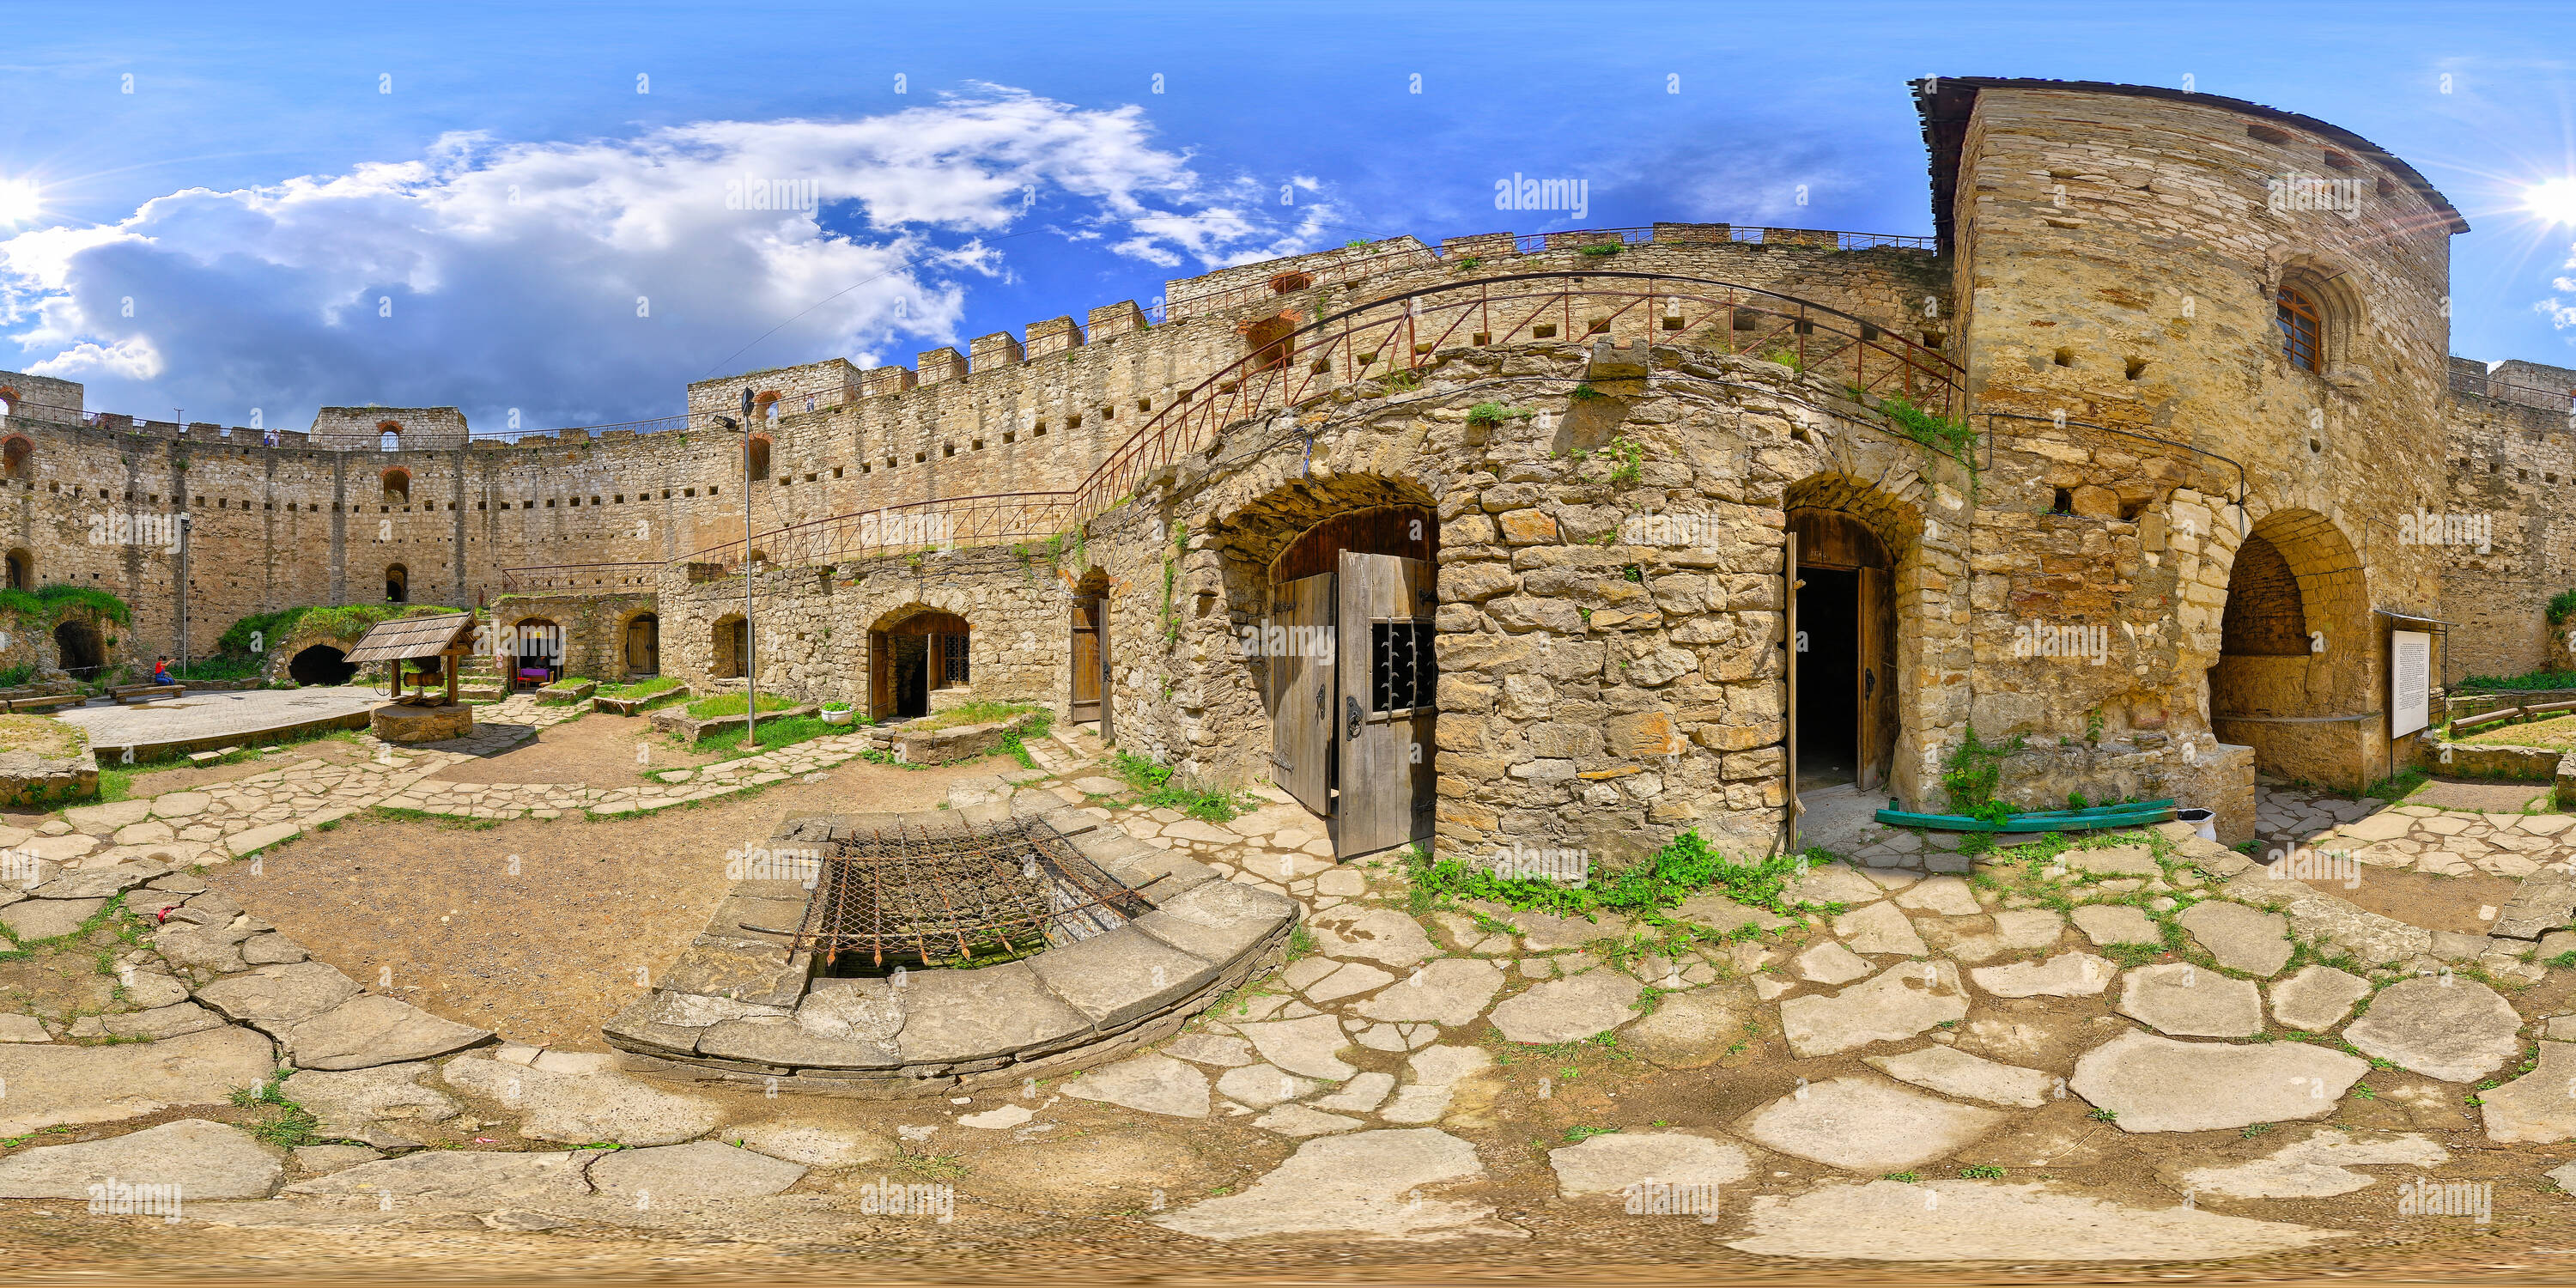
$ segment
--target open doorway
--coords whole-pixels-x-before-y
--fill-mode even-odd
[[[289,677],[297,683],[305,685],[337,686],[345,684],[357,674],[358,666],[345,661],[345,651],[334,645],[316,644],[299,651],[289,662]]]
[[[1100,738],[1110,738],[1110,656],[1108,623],[1107,576],[1095,567],[1075,587],[1070,616],[1069,718],[1075,725],[1096,721]]]
[[[970,689],[971,626],[963,617],[917,604],[886,614],[870,631],[869,666],[870,717],[882,721],[930,714],[936,692],[953,691],[961,695]]]
[[[80,621],[65,621],[58,624],[53,631],[62,669],[77,679],[87,680],[95,678],[105,664],[105,653],[98,630],[88,623]]]
[[[1801,793],[1848,785],[1862,792],[1876,792],[1888,781],[1898,727],[1895,687],[1896,633],[1890,557],[1886,547],[1866,524],[1843,512],[1801,508],[1789,512],[1789,527],[1796,540],[1796,662],[1790,703],[1797,751],[1796,786]]]

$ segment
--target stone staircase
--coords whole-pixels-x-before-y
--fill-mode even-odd
[[[496,701],[506,696],[506,689],[500,672],[489,654],[478,652],[469,655],[459,666],[458,681],[458,698],[467,702]]]

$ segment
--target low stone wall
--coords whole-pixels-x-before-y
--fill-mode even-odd
[[[890,746],[899,762],[920,765],[950,764],[976,759],[999,750],[1009,737],[1032,730],[1049,714],[1042,711],[1032,711],[1008,721],[921,730],[899,727],[890,730]]]
[[[2515,746],[2442,742],[2434,745],[2428,769],[2438,773],[2474,777],[2537,781],[2551,781],[2557,777],[2568,754],[2559,749]]]
[[[676,688],[640,697],[622,698],[593,694],[590,699],[594,710],[615,715],[630,716],[642,713],[648,709],[666,706],[689,699],[693,695],[690,686],[683,685]]]
[[[2504,692],[2453,694],[2446,697],[2444,704],[2446,722],[2504,709],[2576,701],[2576,689],[2554,689],[2550,690],[2525,690]]]
[[[708,927],[655,991],[602,1026],[603,1035],[640,1071],[850,1097],[905,1098],[994,1086],[1096,1066],[1169,1036],[1227,992],[1278,965],[1299,911],[1294,900],[1231,881],[1068,806],[1043,816],[1082,853],[1132,889],[1151,883],[1153,910],[1107,933],[994,967],[911,971],[902,980],[813,978],[810,957],[788,952],[786,930],[798,924],[811,890],[791,872],[798,854],[815,855],[835,837],[891,824],[940,830],[1005,818],[1011,811],[997,803],[946,811],[791,819],[773,837],[771,856],[786,856],[790,874],[738,881]]]
[[[45,808],[67,802],[93,798],[98,794],[99,770],[93,751],[85,745],[75,756],[50,758],[24,751],[0,753],[0,805],[12,808]]]
[[[2576,808],[2576,752],[2570,752],[2560,758],[2554,772],[2556,801],[2562,808]]]
[[[538,701],[550,705],[578,703],[593,696],[599,687],[597,681],[584,681],[579,683],[561,682],[545,686],[537,690]]]
[[[743,727],[750,717],[741,714],[701,719],[689,716],[685,707],[675,706],[652,712],[651,725],[655,730],[674,734],[693,744],[713,734]],[[769,720],[816,714],[819,710],[819,703],[801,703],[787,708],[758,712],[760,719]]]

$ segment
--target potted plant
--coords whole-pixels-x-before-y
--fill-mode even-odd
[[[828,700],[821,705],[821,716],[825,722],[835,725],[847,725],[852,723],[855,714],[851,705],[846,701]]]

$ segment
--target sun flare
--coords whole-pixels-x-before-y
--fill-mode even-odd
[[[0,224],[16,225],[32,221],[41,210],[40,190],[35,181],[27,179],[12,180],[0,179]]]
[[[2523,197],[2524,210],[2552,223],[2576,225],[2576,177],[2559,177],[2541,181],[2526,188]]]

